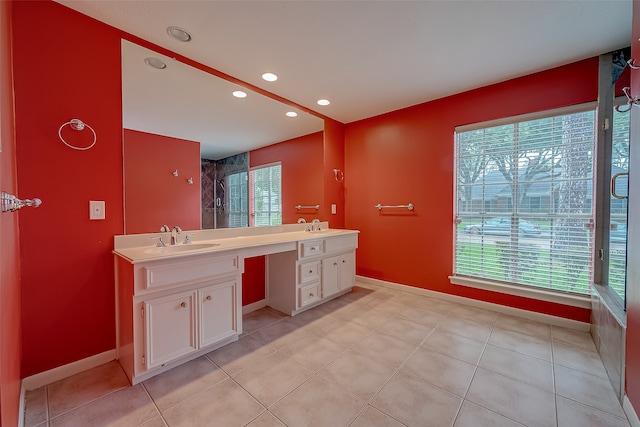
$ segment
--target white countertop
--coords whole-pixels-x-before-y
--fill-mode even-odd
[[[247,250],[266,246],[281,245],[278,251],[296,250],[298,241],[320,239],[327,237],[359,233],[357,230],[329,229],[327,223],[322,223],[321,231],[303,231],[306,224],[298,224],[294,227],[290,226],[268,227],[257,227],[238,229],[227,229],[222,232],[216,233],[217,230],[204,230],[184,231],[178,237],[179,245],[169,246],[170,233],[155,233],[139,235],[115,236],[115,241],[113,253],[134,263],[183,257],[199,254],[204,254],[236,250]],[[166,247],[160,247],[155,246],[159,237],[163,237]],[[186,245],[181,242],[188,233],[193,244]],[[258,252],[249,256],[259,255]]]

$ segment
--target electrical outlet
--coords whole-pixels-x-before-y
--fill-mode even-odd
[[[89,208],[90,209],[89,216],[89,220],[104,220],[106,216],[105,215],[105,201],[89,201]]]
[[[332,204],[331,207],[331,212],[332,214],[336,214],[337,212],[337,208],[336,204]]]

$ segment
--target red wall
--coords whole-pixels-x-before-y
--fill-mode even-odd
[[[123,232],[122,166],[122,131],[120,33],[58,4],[48,2],[14,2],[13,7],[13,37],[16,110],[17,171],[21,197],[41,197],[42,207],[20,211],[20,244],[23,340],[22,345],[22,377],[28,376],[115,348],[113,236]],[[59,126],[72,118],[80,118],[94,128],[97,134],[96,146],[86,151],[75,151],[62,144],[57,135]],[[106,221],[89,221],[89,200],[106,200]]]
[[[125,199],[125,234],[158,232],[163,224],[173,227],[177,225],[186,230],[196,230],[201,228],[200,190],[201,186],[200,171],[200,143],[192,141],[126,129],[124,129],[124,180],[126,184]],[[178,170],[178,177],[173,176],[173,170]],[[186,182],[191,176],[193,184]]]
[[[315,218],[325,221],[329,219],[330,211],[324,206],[323,153],[323,132],[312,134],[275,144],[250,152],[250,167],[255,167],[280,161],[282,169],[282,192],[283,224],[296,223],[298,218],[302,217],[308,222]],[[294,206],[299,205],[315,205],[320,204],[320,210],[310,209],[297,210]]]
[[[21,382],[21,304],[19,274],[18,213],[0,213],[0,426],[15,426],[18,422],[18,413]],[[13,87],[11,48],[11,2],[0,2],[0,141],[1,145],[0,156],[0,189],[14,194],[18,193],[16,180]]]
[[[450,285],[448,277],[452,272],[453,245],[454,133],[455,126],[597,100],[598,60],[594,58],[588,60],[415,106],[346,125],[345,137],[346,227],[361,230],[357,261],[357,273],[364,276],[463,296],[589,322],[589,310],[570,307],[458,286]],[[377,203],[393,205],[411,203],[415,205],[415,211],[377,211],[374,207]]]
[[[626,355],[625,386],[627,395],[636,412],[640,414],[640,266],[637,261],[637,255],[640,248],[640,222],[638,214],[640,210],[640,202],[632,197],[629,201],[629,230],[627,254],[627,306]],[[640,169],[640,120],[640,109],[633,108],[631,114],[631,128],[630,132],[631,160],[629,183],[630,194],[637,195],[640,187],[640,178],[637,174]],[[640,58],[640,1],[634,0],[633,5],[632,58]],[[640,92],[640,72],[634,69],[631,73],[631,94],[636,97]]]
[[[324,181],[324,210],[329,214],[327,218],[322,218],[329,221],[330,228],[345,228],[345,181],[348,179],[344,173],[345,169],[344,157],[345,155],[344,145],[345,125],[334,120],[326,119],[324,131],[324,169],[323,173]],[[336,204],[336,214],[331,214],[331,205]],[[336,175],[333,170],[337,168],[340,172]]]

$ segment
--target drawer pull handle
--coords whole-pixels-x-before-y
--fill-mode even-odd
[[[333,265],[336,266],[339,264],[336,262],[334,262]]]
[[[211,295],[209,295],[205,298],[207,301],[211,301],[212,299]]]
[[[182,302],[180,305],[180,307],[185,308],[187,307],[187,303],[186,302]]]
[[[315,294],[311,293],[310,292],[309,297],[313,297],[314,295]]]
[[[309,270],[309,274],[313,273],[313,270]]]
[[[314,251],[318,249],[316,247],[312,247],[311,246],[310,250]]]
[[[342,263],[346,263],[346,260],[342,260]]]

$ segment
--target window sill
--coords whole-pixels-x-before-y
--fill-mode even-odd
[[[529,287],[497,282],[476,278],[457,276],[449,276],[450,282],[455,285],[459,285],[474,288],[481,289],[543,301],[551,302],[564,305],[591,309],[591,299],[590,295],[579,295]]]

